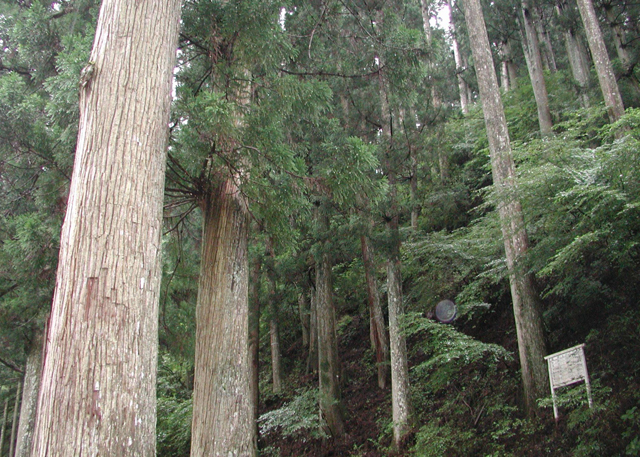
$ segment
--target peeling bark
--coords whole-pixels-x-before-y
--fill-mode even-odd
[[[194,385],[191,457],[221,456],[230,457],[256,456],[257,452],[257,443],[252,390],[250,381],[248,319],[248,212],[246,203],[232,179],[228,179],[209,191],[202,203],[204,219],[200,276],[198,292],[195,367],[195,381]]]
[[[177,44],[181,2],[177,0],[103,0],[90,59],[93,76],[83,79],[80,91],[80,121],[74,167],[65,220],[62,228],[56,286],[48,331],[33,443],[33,456],[156,456],[156,381],[162,209],[171,89]]]

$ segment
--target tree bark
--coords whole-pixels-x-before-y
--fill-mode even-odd
[[[305,373],[309,374],[318,370],[318,335],[317,312],[317,287],[316,289],[316,293],[311,293],[310,296],[309,325],[309,349]]]
[[[17,436],[15,457],[29,457],[31,454],[34,426],[36,417],[36,409],[41,376],[43,343],[41,332],[37,332],[34,336],[28,351],[25,369],[24,382],[21,407],[20,412],[20,419]]]
[[[455,22],[453,19],[453,9],[451,0],[447,0],[447,5],[449,9],[449,13],[451,18],[450,30],[451,30],[452,45],[456,70],[456,77],[458,85],[461,110],[464,115],[468,114],[469,110],[468,106],[469,102],[467,95],[469,90],[466,81],[464,80],[463,73],[466,69],[460,51],[459,43],[457,37],[457,27]]]
[[[384,320],[375,272],[375,265],[373,259],[373,255],[367,235],[361,234],[361,248],[367,288],[367,292],[370,322],[370,339],[372,348],[375,352],[378,377],[378,385],[380,389],[386,389],[388,384],[389,372],[389,346],[385,328]]]
[[[582,107],[587,108],[589,105],[589,99],[586,91],[589,84],[590,73],[589,68],[589,58],[583,44],[576,34],[574,27],[568,26],[564,26],[563,31],[566,51],[573,78],[577,87],[578,94]],[[561,17],[565,14],[566,4],[564,0],[558,0],[556,6],[556,13]]]
[[[309,311],[306,300],[306,295],[304,291],[300,293],[298,300],[298,309],[300,321],[302,329],[302,337],[303,347],[309,347]]]
[[[248,319],[248,210],[245,200],[230,177],[210,190],[202,203],[204,219],[200,276],[198,292],[194,391],[191,457],[225,456],[234,457],[254,456],[258,453],[252,391],[250,381]]]
[[[269,306],[271,315],[269,323],[270,325],[270,343],[272,378],[272,389],[273,393],[279,394],[282,390],[281,363],[281,358],[279,338],[277,294],[276,285],[275,258],[272,239],[268,239],[266,248],[268,261],[266,262],[267,270],[267,275],[269,282]]]
[[[8,398],[6,398],[4,404],[4,410],[1,428],[0,431],[0,453],[2,449],[4,442],[5,433],[8,415],[8,408],[9,402]]]
[[[325,422],[330,435],[335,438],[343,437],[345,430],[344,415],[341,394],[341,372],[336,331],[336,319],[333,298],[332,271],[331,255],[328,250],[326,238],[329,230],[329,218],[326,207],[322,205],[317,210],[316,222],[323,246],[316,267],[316,293],[318,344],[319,387],[319,404],[321,417]]]
[[[517,74],[513,57],[511,41],[508,37],[501,43],[501,47],[499,51],[502,62],[501,63],[501,88],[506,92],[515,89],[517,86]]]
[[[387,262],[387,286],[389,317],[389,333],[390,349],[392,396],[392,410],[394,441],[395,448],[399,449],[402,439],[410,429],[411,411],[409,400],[409,385],[408,364],[406,344],[406,339],[401,330],[401,321],[404,315],[400,253],[400,239],[398,227],[398,217],[397,210],[392,209],[393,212],[388,226],[391,238],[391,250]],[[390,179],[392,206],[395,206],[395,180]]]
[[[543,136],[551,135],[553,126],[550,110],[547,91],[544,79],[542,58],[537,33],[535,29],[535,22],[534,13],[529,4],[528,0],[521,0],[524,34],[522,42],[533,90],[537,108],[540,131]]]
[[[62,229],[56,286],[48,331],[34,437],[34,456],[126,455],[155,456],[156,394],[158,300],[160,285],[160,245],[166,150],[171,90],[180,16],[181,1],[129,0],[103,0],[89,64],[81,81],[79,134],[65,221]]]
[[[541,54],[544,64],[544,68],[553,73],[557,72],[557,67],[551,39],[547,30],[544,25],[545,15],[544,17],[545,11],[539,4],[535,4],[535,8],[537,19],[535,22],[535,27],[540,47]]]
[[[613,5],[609,4],[605,6],[605,17],[608,24],[612,31],[614,43],[619,60],[622,66],[623,73],[622,76],[628,79],[636,92],[636,93],[640,93],[640,84],[637,78],[633,73],[634,65],[627,49],[628,46],[624,31],[621,25]]]
[[[9,456],[13,457],[15,448],[17,431],[18,429],[18,424],[20,417],[18,412],[20,404],[21,392],[22,383],[18,383],[17,387],[15,400],[14,405],[12,421],[12,426],[10,440]]]
[[[529,247],[521,206],[517,196],[514,164],[511,152],[510,141],[494,68],[482,12],[479,0],[465,0],[465,13],[472,50],[476,63],[476,69],[490,150],[493,180],[500,197],[500,201],[498,209],[505,248],[506,260],[509,276],[519,349],[526,413],[533,414],[536,410],[536,399],[545,395],[548,385],[548,374],[543,357],[546,352],[539,298],[534,288],[534,279],[531,274],[527,274],[519,263]]]
[[[270,320],[270,342],[271,354],[272,376],[272,387],[273,393],[277,394],[281,393],[282,389],[281,360],[279,336],[278,322],[276,317],[272,317]]]
[[[250,383],[252,404],[253,408],[255,436],[258,437],[258,426],[257,419],[259,415],[259,372],[260,312],[260,289],[261,263],[261,258],[256,255],[252,269],[250,281],[249,304],[248,324],[250,369]]]
[[[577,2],[584,26],[599,82],[611,123],[617,121],[624,113],[624,106],[620,94],[616,79],[609,58],[593,4],[591,0],[577,0]]]

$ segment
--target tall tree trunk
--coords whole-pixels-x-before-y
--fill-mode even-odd
[[[539,298],[535,290],[533,277],[525,271],[518,263],[528,249],[528,241],[521,206],[517,196],[514,165],[507,126],[492,59],[489,43],[479,0],[464,0],[465,13],[473,55],[476,62],[476,70],[489,144],[494,185],[500,194],[499,213],[509,275],[518,342],[526,410],[530,415],[536,411],[536,399],[544,395],[548,386],[548,372],[543,358],[546,352]]]
[[[574,28],[570,26],[565,26],[563,30],[566,51],[573,78],[577,86],[578,94],[582,106],[586,109],[589,105],[589,100],[586,91],[589,84],[590,73],[589,68],[589,58],[583,44],[577,35]],[[565,14],[566,4],[565,0],[558,0],[556,6],[556,13],[561,17]]]
[[[269,282],[269,295],[270,321],[269,321],[272,377],[272,392],[278,394],[282,391],[281,358],[279,338],[278,317],[277,290],[275,266],[275,254],[273,248],[273,240],[269,238],[266,246],[268,261],[266,262],[267,270],[267,275]]]
[[[624,31],[620,24],[618,16],[612,4],[605,5],[605,17],[609,26],[612,30],[614,43],[618,57],[622,66],[623,72],[622,76],[627,78],[634,88],[637,94],[640,93],[640,83],[634,73],[634,65],[627,49],[628,46]]]
[[[15,448],[17,431],[18,429],[18,422],[20,418],[19,413],[20,400],[21,396],[21,391],[22,383],[18,383],[17,387],[13,413],[12,422],[12,427],[11,431],[10,442],[9,457],[13,457]]]
[[[9,399],[7,398],[6,397],[4,404],[4,410],[1,428],[0,431],[0,451],[1,453],[3,447],[8,414]]]
[[[611,123],[617,121],[624,113],[624,106],[622,101],[617,83],[606,48],[596,13],[591,0],[577,0],[578,7],[581,15],[598,78]]]
[[[338,350],[335,309],[333,298],[332,271],[331,255],[328,248],[329,217],[325,205],[321,204],[316,213],[316,221],[323,246],[316,267],[316,296],[318,336],[319,396],[320,416],[325,422],[331,436],[337,438],[343,436],[345,431],[344,415],[341,394],[341,371]]]
[[[370,339],[372,348],[376,354],[376,361],[378,376],[378,385],[380,389],[386,389],[389,376],[389,346],[385,328],[379,292],[375,272],[375,266],[371,249],[367,235],[361,234],[361,248],[367,288],[370,322]]]
[[[258,437],[258,426],[257,419],[259,416],[259,362],[260,322],[260,290],[261,260],[260,256],[256,255],[252,268],[250,282],[248,323],[250,371],[250,383],[254,422],[255,436]]]
[[[545,17],[545,11],[539,4],[535,4],[535,8],[537,19],[535,22],[535,27],[540,47],[541,54],[544,64],[544,68],[553,73],[557,72],[557,67],[551,39],[547,30],[544,25]]]
[[[392,390],[392,411],[394,438],[394,447],[399,448],[402,439],[410,429],[411,411],[409,400],[409,389],[408,366],[406,339],[401,330],[401,321],[404,315],[400,253],[400,240],[398,228],[398,216],[396,211],[389,224],[389,229],[391,236],[391,252],[387,261],[387,286],[389,317],[389,330]],[[391,193],[395,194],[395,182],[391,182]],[[395,201],[395,195],[392,195],[391,199]]]
[[[64,224],[62,228],[56,286],[48,331],[34,437],[33,456],[127,455],[156,456],[156,393],[158,303],[160,286],[160,244],[168,121],[181,5],[179,0],[103,0],[89,64],[81,77],[79,130],[73,175]]]
[[[388,218],[389,222],[388,226],[391,237],[390,250],[387,254],[387,282],[389,317],[389,338],[391,371],[392,413],[394,436],[394,447],[400,448],[401,440],[408,431],[411,412],[408,395],[409,395],[408,369],[406,349],[406,339],[400,328],[400,321],[404,313],[400,266],[400,239],[399,235],[395,172],[393,168],[391,155],[393,151],[392,122],[383,71],[379,71],[378,77],[381,111],[382,137],[387,142],[385,154],[384,172],[388,176],[390,201]]]
[[[311,293],[310,296],[309,323],[309,349],[305,373],[309,374],[318,370],[318,332],[317,309],[317,290],[316,293]]]
[[[458,85],[461,110],[463,114],[467,115],[469,111],[468,104],[469,106],[469,101],[467,97],[468,90],[468,86],[463,76],[463,73],[466,69],[460,52],[460,48],[457,36],[457,26],[453,18],[453,9],[451,0],[447,0],[447,4],[451,20],[450,28],[454,58],[456,69],[456,77]]]
[[[21,409],[19,426],[17,436],[15,457],[29,457],[31,454],[33,433],[36,416],[36,409],[41,376],[43,344],[42,331],[35,334],[28,351],[25,369]]]
[[[279,394],[282,390],[281,360],[278,323],[277,319],[275,316],[270,319],[270,341],[271,355],[272,377],[272,387],[273,393]],[[276,311],[272,307],[272,312]]]
[[[547,91],[544,79],[542,59],[537,34],[535,28],[535,22],[534,13],[529,4],[528,0],[521,0],[524,34],[522,42],[533,90],[537,108],[540,131],[543,136],[552,134],[552,129],[553,125],[550,111]]]
[[[204,223],[203,228],[201,265],[198,293],[196,342],[191,457],[225,456],[234,457],[255,456],[257,452],[257,441],[250,375],[248,321],[248,207],[232,178],[228,178],[208,193],[202,203]]]

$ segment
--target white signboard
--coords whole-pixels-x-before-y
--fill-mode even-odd
[[[558,415],[556,400],[555,389],[576,383],[584,380],[587,392],[589,407],[592,408],[592,402],[590,384],[584,351],[584,344],[581,344],[565,350],[545,357],[548,363],[549,376],[554,408],[554,416],[557,421]]]

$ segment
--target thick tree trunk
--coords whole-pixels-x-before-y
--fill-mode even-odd
[[[457,37],[457,27],[455,22],[453,19],[453,9],[451,0],[447,0],[447,5],[449,9],[449,13],[451,18],[450,31],[451,31],[452,45],[456,70],[456,77],[458,85],[461,110],[464,115],[468,114],[469,110],[468,106],[469,102],[467,95],[469,90],[466,81],[464,80],[463,73],[466,69],[460,51],[459,43]]]
[[[158,303],[160,284],[160,244],[165,162],[171,91],[181,5],[179,0],[103,0],[90,61],[81,81],[79,133],[74,168],[65,221],[62,229],[56,286],[48,331],[34,437],[33,456],[155,456],[156,393]]]
[[[525,399],[525,406],[528,413],[536,412],[536,399],[544,395],[548,388],[548,375],[544,359],[546,350],[539,299],[535,290],[533,277],[525,271],[518,263],[528,249],[528,243],[521,206],[517,197],[514,164],[511,152],[510,141],[494,68],[482,12],[479,0],[464,0],[465,12],[476,68],[490,151],[494,185],[500,194],[499,213],[509,275],[516,326]]]
[[[20,418],[19,413],[20,400],[21,396],[21,391],[22,383],[18,383],[17,387],[13,413],[12,422],[12,426],[10,440],[9,456],[13,457],[15,448],[17,431],[18,429],[18,423]]]
[[[616,79],[609,58],[593,4],[591,0],[577,0],[578,7],[582,18],[587,38],[596,70],[599,82],[606,106],[608,110],[610,121],[615,123],[624,113],[624,106],[620,94]]]
[[[361,248],[366,281],[369,310],[370,324],[370,338],[372,349],[375,351],[378,376],[378,385],[380,389],[387,389],[389,374],[389,346],[384,323],[384,320],[375,272],[375,267],[369,241],[367,236],[363,234],[361,237]]]
[[[42,332],[37,332],[34,336],[28,351],[25,370],[21,409],[20,410],[20,421],[17,436],[15,457],[29,457],[31,454],[34,426],[36,417],[36,409],[41,375],[43,343]]]
[[[259,373],[260,311],[260,291],[261,259],[257,255],[253,264],[250,281],[248,327],[249,337],[250,381],[251,395],[253,410],[256,438],[258,435],[258,428],[257,419],[259,416]]]
[[[341,394],[341,372],[336,331],[336,323],[335,308],[333,300],[332,267],[330,253],[327,248],[327,242],[323,241],[322,251],[316,265],[316,296],[318,336],[319,396],[320,415],[326,424],[330,435],[335,438],[343,436],[345,431],[344,415]],[[329,226],[329,217],[323,204],[317,211],[317,217],[318,231],[323,239],[328,236]]]
[[[524,28],[523,47],[530,78],[536,102],[540,131],[543,136],[552,134],[552,129],[553,125],[550,111],[547,91],[544,79],[542,59],[538,37],[535,28],[535,20],[533,11],[530,6],[528,0],[521,0],[523,23]]]
[[[577,89],[581,104],[585,108],[589,106],[589,99],[586,90],[589,84],[590,73],[589,68],[589,57],[583,44],[576,34],[575,29],[569,26],[565,26],[563,33],[568,60]],[[558,16],[562,17],[566,8],[566,3],[562,0],[558,0],[556,7],[556,11]]]
[[[227,179],[207,195],[202,205],[204,217],[200,274],[198,293],[195,368],[191,453],[192,457],[225,456],[234,457],[255,456],[257,452],[257,441],[250,375],[248,321],[248,212],[246,203],[232,179]]]

